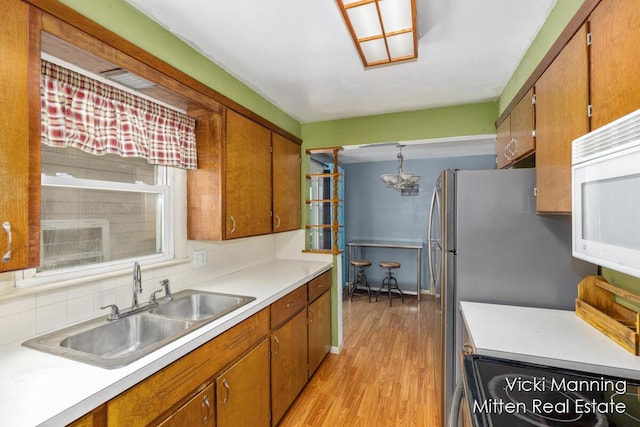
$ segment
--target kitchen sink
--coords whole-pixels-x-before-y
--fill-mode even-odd
[[[193,321],[201,320],[211,318],[218,318],[255,299],[252,297],[224,294],[212,293],[204,293],[196,291],[186,291],[186,295],[182,296],[176,295],[173,300],[150,310],[151,313],[172,318],[186,319]]]
[[[188,290],[174,294],[174,299],[148,310],[110,321],[104,317],[92,320],[31,339],[23,343],[24,346],[92,365],[108,369],[123,367],[206,324],[211,322],[256,299],[252,297]]]

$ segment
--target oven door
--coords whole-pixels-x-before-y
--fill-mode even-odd
[[[455,389],[449,416],[449,422],[447,427],[488,427],[492,425],[484,412],[474,410],[474,402],[480,402],[483,398],[483,390],[481,380],[475,369],[473,354],[460,353],[461,362],[460,365],[462,371],[457,383]]]
[[[606,376],[590,373],[476,355],[464,355],[464,392],[471,425],[477,427],[489,426],[494,427],[555,427],[569,426],[596,427],[614,426],[621,427],[639,427],[640,421],[640,381]]]

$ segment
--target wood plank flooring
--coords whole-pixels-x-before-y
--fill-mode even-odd
[[[366,296],[357,296],[352,303],[344,296],[343,308],[344,348],[340,354],[329,354],[281,422],[280,427],[321,426],[341,427],[406,426],[435,427],[440,425],[440,420],[434,375],[434,304],[431,298],[425,296],[419,304],[414,296],[405,297],[404,305],[397,298],[390,307],[387,300],[369,303]]]

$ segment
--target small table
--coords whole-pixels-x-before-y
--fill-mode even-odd
[[[347,243],[349,254],[349,261],[357,259],[357,250],[362,247],[371,247],[386,248],[405,249],[416,250],[417,256],[417,300],[420,301],[421,296],[421,254],[424,243],[421,241],[373,241],[356,240]],[[349,268],[349,283],[352,283],[353,279],[353,269]]]

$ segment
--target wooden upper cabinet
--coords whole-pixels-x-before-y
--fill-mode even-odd
[[[38,13],[26,3],[18,0],[4,0],[0,6],[0,56],[4,65],[0,66],[0,112],[2,117],[0,121],[0,179],[3,189],[0,201],[0,271],[8,271],[39,266],[40,231],[40,199],[39,195],[40,177],[39,127],[40,123],[39,104],[39,36]]]
[[[535,150],[535,110],[533,98],[534,90],[533,87],[523,96],[503,122],[498,125],[497,130],[496,150],[497,154],[497,169],[508,167],[528,156]]]
[[[496,148],[496,167],[500,169],[504,168],[510,165],[511,161],[510,154],[508,151],[509,145],[511,141],[511,126],[510,115],[505,118],[505,120],[497,127]]]
[[[272,228],[271,210],[272,206],[271,151],[271,131],[259,124],[229,109],[226,116],[226,129],[224,173],[225,177],[224,190],[225,224],[225,238],[230,239],[271,233]]]
[[[640,44],[640,8],[636,1],[622,0],[602,0],[594,10],[590,18],[590,30],[592,37],[592,42],[590,48],[590,82],[591,102],[593,109],[593,114],[591,118],[591,129],[594,130],[614,120],[640,108],[640,62],[637,57],[637,51]]]
[[[273,132],[272,136],[273,166],[272,164],[273,177],[273,231],[278,232],[299,229],[301,225],[301,214],[300,210],[301,200],[301,184],[300,145]]]
[[[537,212],[546,213],[571,214],[571,142],[577,137],[589,132],[588,106],[589,102],[588,49],[587,44],[587,26],[583,25],[568,43],[536,83],[536,162]]]
[[[531,88],[518,103],[511,112],[510,119],[511,140],[509,144],[508,150],[511,154],[510,159],[514,162],[519,160],[533,152],[536,148],[535,141],[535,108],[533,99],[535,89]]]

